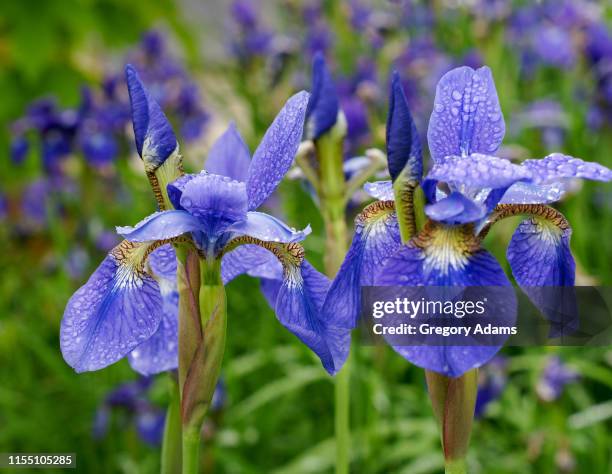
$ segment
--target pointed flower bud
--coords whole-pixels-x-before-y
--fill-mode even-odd
[[[393,74],[390,94],[386,133],[388,164],[389,172],[394,183],[399,177],[409,182],[420,182],[423,169],[422,150],[419,136],[410,112],[407,100],[402,87],[400,78],[398,73],[394,71]]]

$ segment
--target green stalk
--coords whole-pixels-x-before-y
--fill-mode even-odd
[[[326,275],[333,279],[341,265],[348,248],[347,241],[347,227],[345,219],[345,209],[346,205],[345,190],[346,185],[343,171],[342,136],[337,136],[333,131],[321,137],[316,143],[318,159],[320,166],[320,197],[322,216],[325,223],[326,235],[326,241],[324,262]],[[350,361],[349,357],[341,370],[335,377],[335,429],[336,451],[336,474],[349,474],[350,460]]]
[[[200,317],[199,323],[202,329],[201,336],[185,378],[182,396],[183,443],[183,474],[194,474],[198,472],[202,425],[211,402],[220,373],[225,344],[227,325],[227,317],[225,289],[221,281],[220,260],[212,258],[200,261],[200,283],[198,304]]]
[[[435,416],[438,423],[445,460],[445,473],[450,474],[467,474],[467,466],[465,460],[468,450],[472,427],[477,391],[478,369],[473,369],[456,378],[448,377],[429,370],[425,370],[429,396]]]
[[[182,434],[181,431],[180,397],[179,387],[177,381],[171,376],[171,397],[169,406],[167,412],[164,431],[161,458],[161,474],[179,474],[181,471],[181,462],[182,458],[181,445]]]
[[[182,450],[183,454],[182,471],[183,474],[197,474],[199,471],[199,462],[200,440],[200,434],[199,430],[191,430],[183,432],[183,439]]]
[[[449,461],[445,463],[445,474],[467,474],[467,466],[465,460],[455,460],[453,461]]]

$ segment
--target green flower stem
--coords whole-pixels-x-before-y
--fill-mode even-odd
[[[346,201],[345,194],[346,185],[343,171],[342,136],[337,136],[333,130],[318,140],[316,144],[318,159],[320,167],[320,198],[322,215],[325,223],[326,235],[326,242],[324,262],[326,274],[331,278],[335,276],[342,263],[348,248],[345,214]],[[350,358],[335,377],[335,428],[336,450],[336,474],[348,474],[350,463],[350,362]]]
[[[467,472],[465,460],[468,450],[473,421],[477,390],[478,370],[473,369],[456,378],[450,378],[432,371],[425,370],[428,388],[428,392],[440,431],[441,439],[445,460],[446,473],[456,474]]]
[[[202,336],[202,330],[199,303],[200,281],[200,261],[196,250],[186,245],[175,245],[177,257],[177,284],[179,296],[179,354],[178,379],[181,398],[187,373]]]
[[[188,430],[183,433],[182,453],[183,451],[182,470],[182,474],[197,474],[199,471],[199,462],[200,440],[200,430]]]
[[[179,369],[180,411],[182,423],[182,474],[197,474],[199,470],[199,456],[201,441],[201,429],[219,377],[224,350],[227,325],[227,315],[225,290],[221,280],[220,261],[216,259],[201,260],[196,250],[187,245],[176,245],[178,262],[177,271],[177,283],[179,294]]]
[[[170,378],[171,390],[171,397],[169,406],[167,412],[164,431],[161,458],[161,474],[180,474],[182,461],[181,443],[182,438],[181,425],[180,400],[180,393],[178,383],[172,375]]]
[[[465,460],[453,460],[445,462],[445,474],[467,474],[467,466]]]

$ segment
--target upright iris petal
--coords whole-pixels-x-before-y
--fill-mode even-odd
[[[228,177],[204,173],[202,173],[186,184],[180,199],[180,206],[190,214],[200,220],[204,232],[211,238],[217,236],[233,224],[245,220],[247,215],[247,196],[245,184],[234,180]]]
[[[302,91],[291,97],[277,116],[266,132],[251,161],[246,182],[246,189],[248,197],[248,209],[253,210],[259,207],[276,188],[292,164],[302,136],[306,109],[309,96],[308,92]]]
[[[306,138],[316,140],[334,126],[337,120],[339,108],[339,100],[335,85],[326,64],[323,54],[319,52],[313,57],[312,74],[312,94],[306,112]]]
[[[491,154],[499,148],[505,133],[505,125],[493,79],[489,68],[485,67],[475,70],[469,67],[455,68],[443,76],[437,86],[433,112],[430,119],[428,131],[428,140],[431,156],[435,162],[447,156],[456,155],[464,157],[474,153]]]
[[[205,165],[205,169],[211,173],[228,177],[234,180],[244,182],[247,180],[250,161],[250,154],[247,146],[238,131],[233,121],[224,133],[215,142],[212,146],[208,154]]]
[[[126,77],[132,110],[133,125],[137,150],[148,170],[155,170],[177,149],[178,144],[171,126],[157,102],[152,98],[144,87],[134,67],[129,64],[126,68]]]
[[[405,94],[402,87],[399,75],[394,71],[392,81],[386,130],[386,142],[389,173],[394,182],[404,172],[406,181],[420,182],[423,169],[420,139],[410,112]]]
[[[78,290],[70,299],[65,310],[60,329],[60,345],[65,360],[78,372],[98,370],[118,361],[156,332],[162,317],[162,303],[159,287],[156,281],[142,269],[142,263],[147,251],[147,245],[134,244],[124,241],[109,254],[83,287]]]

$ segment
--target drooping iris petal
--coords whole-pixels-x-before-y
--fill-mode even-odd
[[[326,320],[321,315],[321,310],[325,296],[329,287],[329,280],[313,268],[305,259],[299,267],[289,269],[279,290],[276,300],[276,313],[280,322],[314,352],[321,360],[323,366],[331,374],[336,373],[341,367],[348,355],[350,336],[350,330],[336,326],[336,320]]]
[[[402,246],[390,257],[375,278],[375,284],[383,286],[440,286],[455,287],[478,286],[510,286],[510,283],[499,264],[491,254],[475,245],[472,230],[467,226],[447,226],[434,224],[420,240],[418,246],[413,239],[407,246]],[[420,367],[437,372],[450,377],[456,377],[473,368],[479,367],[489,360],[499,351],[500,346],[393,346],[394,350],[411,362]],[[508,301],[508,311],[512,311],[511,305],[516,301]]]
[[[533,174],[532,181],[537,184],[545,184],[569,178],[577,178],[601,181],[608,181],[612,180],[612,171],[604,166],[597,163],[584,161],[580,159],[558,153],[554,153],[542,159],[532,160],[526,160],[521,164]]]
[[[474,222],[483,218],[487,214],[487,209],[483,206],[479,205],[459,192],[452,192],[450,195],[436,202],[425,207],[425,211],[426,215],[435,221],[445,223],[450,225],[463,224]]]
[[[279,292],[282,286],[282,279],[278,279],[260,278],[260,289],[266,300],[269,306],[274,310],[276,307],[276,303]]]
[[[457,156],[448,156],[436,161],[426,178],[448,183],[462,191],[462,186],[477,190],[488,188],[495,189],[506,188],[518,181],[531,179],[531,172],[522,166],[516,165],[505,159],[478,153],[475,153],[465,157]]]
[[[265,241],[289,243],[303,240],[311,231],[309,225],[303,230],[299,231],[288,226],[278,219],[268,214],[254,211],[247,212],[246,219],[229,227],[227,230],[237,236],[242,235],[247,235]]]
[[[566,189],[566,185],[561,182],[557,182],[550,184],[541,184],[541,185],[523,182],[517,182],[508,188],[499,202],[501,204],[544,204],[559,201],[565,195]]]
[[[570,248],[571,229],[565,220],[558,225],[551,221],[534,217],[522,221],[513,235],[507,250],[507,258],[516,281],[532,302],[544,315],[551,325],[549,337],[554,338],[565,335],[571,335],[579,326],[576,296],[573,288],[575,281],[575,264]]]
[[[162,317],[162,301],[158,284],[152,277],[137,268],[146,253],[146,246],[123,242],[109,254],[83,287],[72,296],[67,305],[62,320],[60,332],[60,343],[63,356],[67,363],[78,372],[99,370],[121,359],[136,347],[151,337],[157,330]]]
[[[149,94],[146,90],[133,66],[128,65],[125,70],[132,111],[132,119],[137,150],[147,167],[153,170],[159,167],[179,146],[171,126],[159,105]]]
[[[343,263],[333,281],[323,307],[323,316],[325,320],[334,321],[335,326],[351,329],[356,327],[360,311],[361,299],[361,286],[373,285],[374,275],[380,268],[385,260],[396,251],[401,242],[397,220],[392,203],[377,202],[371,205],[355,219],[355,233],[351,245]]]
[[[213,144],[208,154],[205,165],[205,169],[209,172],[215,174],[229,177],[234,180],[243,182],[247,179],[250,162],[250,153],[247,146],[238,131],[233,121],[224,133]]]
[[[176,254],[172,245],[167,244],[157,248],[152,252],[147,261],[151,269],[156,276],[169,280],[176,280],[176,275],[177,265]]]
[[[281,263],[270,251],[257,245],[250,244],[240,246],[223,256],[221,266],[222,279],[224,284],[226,284],[239,275],[246,273],[254,277],[269,279],[281,280],[283,272]]]
[[[394,200],[394,195],[393,186],[391,181],[377,181],[375,182],[369,182],[364,184],[364,190],[372,197],[379,200],[385,201]]]
[[[224,176],[205,173],[201,173],[185,184],[180,200],[181,207],[200,221],[202,230],[210,237],[219,235],[233,224],[245,220],[247,215],[247,197],[245,184]]]
[[[491,71],[487,66],[476,70],[469,67],[461,67],[452,70],[443,76],[437,86],[434,107],[428,127],[428,141],[432,159],[437,162],[448,156],[456,155],[464,157],[474,153],[491,154],[499,148],[505,133],[505,125]]]
[[[309,96],[308,92],[302,91],[291,97],[277,116],[266,132],[260,144],[254,154],[249,168],[246,189],[248,197],[248,209],[253,210],[259,207],[276,188],[292,164],[302,136],[306,109]]]
[[[128,358],[131,367],[136,371],[145,376],[155,374],[178,368],[178,311],[179,297],[176,287],[176,281],[162,281],[160,285],[162,300],[162,317],[158,329],[152,336],[129,353]]]
[[[539,218],[531,218],[522,221],[513,235],[507,250],[507,258],[517,283],[523,287],[562,286],[573,286],[575,279],[575,263],[570,248],[571,227],[567,226],[563,229],[558,227],[553,223]]]
[[[333,127],[337,119],[339,108],[339,101],[336,89],[322,53],[318,52],[313,59],[312,74],[312,94],[306,112],[306,138],[315,140]]]
[[[197,231],[202,228],[202,224],[197,218],[182,210],[156,212],[147,217],[133,227],[127,226],[116,228],[117,233],[126,239],[135,242],[142,242],[169,239],[173,238],[185,233]]]
[[[403,173],[402,179],[417,183],[421,180],[423,168],[422,153],[419,135],[411,115],[406,97],[404,93],[399,75],[394,71],[392,81],[386,129],[386,146],[389,172],[394,182]]]

